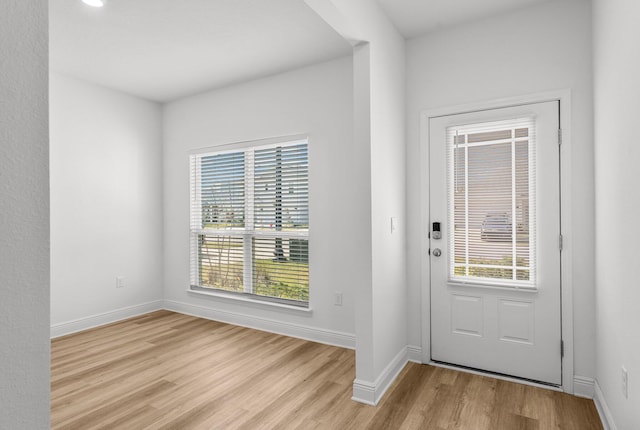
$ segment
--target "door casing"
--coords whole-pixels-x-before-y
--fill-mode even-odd
[[[562,130],[562,143],[560,147],[560,200],[561,215],[560,226],[563,237],[563,248],[561,254],[561,332],[564,345],[564,354],[562,360],[563,375],[561,390],[574,395],[574,355],[573,332],[572,238],[573,234],[570,221],[572,216],[571,181],[572,174],[571,165],[571,90],[560,90],[476,103],[426,110],[421,113],[420,148],[421,177],[420,182],[420,223],[421,311],[421,350],[419,356],[421,363],[431,363],[430,291],[429,244],[428,235],[430,223],[429,214],[429,118],[451,115],[550,101],[560,101],[560,126]],[[514,379],[528,384],[537,385],[526,381]]]

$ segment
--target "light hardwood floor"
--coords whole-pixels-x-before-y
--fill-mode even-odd
[[[593,402],[557,392],[425,365],[409,363],[376,408],[351,401],[355,356],[353,351],[164,311],[160,311],[111,325],[52,340],[52,428],[57,429],[316,429],[452,429],[493,430],[602,429]]]

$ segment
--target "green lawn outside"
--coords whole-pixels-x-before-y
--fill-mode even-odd
[[[254,294],[301,301],[309,301],[308,263],[285,261],[276,261],[269,259],[256,259],[254,263]],[[217,258],[202,259],[200,282],[202,286],[220,289],[228,291],[243,292],[244,288],[243,279],[243,270],[241,264],[218,263]],[[296,273],[295,279],[291,273]]]
[[[513,271],[512,264],[513,260],[511,256],[506,256],[499,260],[489,259],[470,259],[469,264],[486,265],[492,265],[505,266],[505,268],[499,268],[469,267],[469,276],[474,277],[498,279],[513,279]],[[529,280],[529,270],[517,270],[516,276],[517,280]],[[455,276],[466,276],[465,271],[465,267],[457,266],[454,270]],[[523,267],[527,264],[524,258],[520,257],[516,259],[516,263],[519,267]],[[456,259],[456,263],[464,263],[464,259],[458,257]]]

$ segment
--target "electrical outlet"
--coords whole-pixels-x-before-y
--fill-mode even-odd
[[[342,306],[343,296],[344,295],[340,292],[336,292],[334,295],[334,305],[338,306]]]
[[[623,366],[622,365],[621,372],[622,392],[625,398],[628,398],[628,374],[627,369]]]
[[[125,278],[123,277],[116,277],[116,288],[123,288],[125,285],[125,281],[124,283]]]

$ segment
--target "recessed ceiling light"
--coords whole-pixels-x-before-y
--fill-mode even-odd
[[[90,6],[97,7],[102,7],[105,5],[106,1],[107,0],[82,0],[84,3]]]

